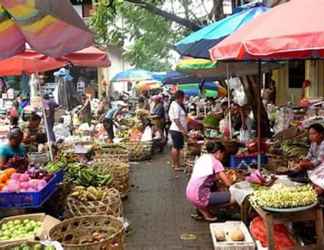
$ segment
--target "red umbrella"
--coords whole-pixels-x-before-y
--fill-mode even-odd
[[[232,34],[210,50],[210,55],[213,60],[249,60],[253,59],[268,60],[295,59],[318,58],[324,57],[324,24],[323,20],[324,6],[324,0],[293,0],[289,2],[278,6],[265,13],[260,15],[245,26]]]
[[[108,67],[112,64],[111,63],[107,54],[107,53],[92,46],[87,48],[70,54],[62,58],[70,62],[74,65],[76,66],[87,67]]]
[[[90,47],[73,53],[61,58],[56,59],[41,54],[33,50],[29,49],[24,52],[5,60],[0,60],[0,76],[7,76],[20,75],[24,73],[30,74],[44,72],[52,70],[63,67],[70,63],[76,66],[87,67],[107,67],[111,65],[111,63],[106,53],[94,47]]]
[[[0,76],[8,76],[21,75],[24,73],[28,74],[44,72],[60,68],[69,63],[59,60],[43,55],[31,50],[28,50],[16,56],[0,61]]]

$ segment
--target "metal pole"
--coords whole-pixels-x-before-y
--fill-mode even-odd
[[[229,127],[230,139],[234,138],[233,137],[233,134],[231,120],[231,104],[230,100],[231,98],[230,93],[229,78],[230,78],[229,71],[229,66],[227,62],[226,65],[226,69],[227,85],[228,102],[228,112],[229,110],[228,117],[228,123]]]
[[[258,157],[258,161],[257,161],[259,170],[261,167],[261,101],[262,103],[261,96],[262,77],[262,67],[261,60],[259,60],[258,63],[258,72],[259,78],[257,86],[257,143]]]

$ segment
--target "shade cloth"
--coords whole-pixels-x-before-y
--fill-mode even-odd
[[[83,67],[107,67],[111,66],[111,61],[110,61],[107,53],[92,46],[82,50],[74,52],[63,57],[61,58],[68,61],[72,63],[73,65]]]
[[[72,52],[88,47],[92,44],[92,35],[81,18],[73,8],[69,0],[0,0],[0,58],[2,59],[10,57],[25,50],[25,43],[27,43],[34,49],[46,55],[54,57],[60,57]]]
[[[39,73],[44,72],[62,67],[66,65],[66,62],[62,61],[43,55],[42,55],[37,52],[33,51],[26,51],[21,54],[1,61],[0,62],[0,76],[17,76],[25,74]]]
[[[111,81],[115,82],[122,81],[136,81],[149,80],[154,79],[152,73],[148,71],[140,69],[132,69],[117,73],[112,79]]]
[[[267,12],[262,14],[221,42],[210,50],[210,55],[213,60],[251,60],[255,59],[270,60],[296,59],[317,58],[324,58],[324,24],[323,20],[324,6],[324,0],[292,0],[287,3],[275,7]]]
[[[216,22],[209,25],[197,31],[192,33],[186,37],[176,44],[176,50],[183,56],[189,56],[197,58],[209,58],[209,49],[214,46],[225,38],[232,33],[245,25],[262,13],[263,13],[269,9],[261,4],[256,4],[248,8],[244,9],[239,12],[229,16]]]

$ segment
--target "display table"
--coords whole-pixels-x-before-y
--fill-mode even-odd
[[[267,238],[269,243],[268,250],[274,250],[275,248],[273,233],[273,228],[274,224],[285,224],[293,222],[310,221],[314,221],[316,229],[316,237],[317,241],[316,245],[311,247],[311,249],[324,249],[323,219],[322,210],[319,206],[303,211],[298,212],[280,213],[275,213],[266,211],[260,208],[255,208],[255,211],[263,218],[267,232]],[[310,246],[304,246],[297,249],[310,249]]]

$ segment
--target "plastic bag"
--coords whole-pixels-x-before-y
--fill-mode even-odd
[[[245,143],[249,141],[250,139],[250,135],[249,131],[244,129],[240,129],[239,141],[242,143]]]

